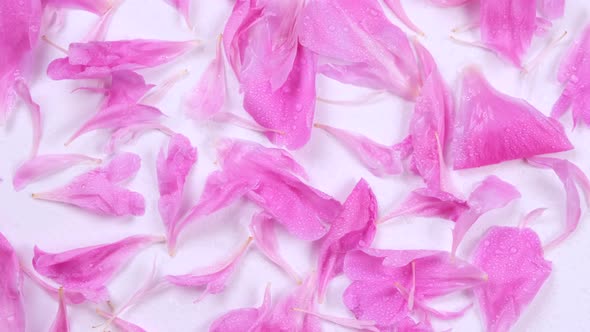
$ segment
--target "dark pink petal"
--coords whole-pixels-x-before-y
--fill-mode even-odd
[[[403,170],[402,161],[402,151],[391,146],[386,146],[371,140],[365,136],[326,125],[320,124],[313,125],[325,131],[344,144],[374,175],[379,176],[400,174]]]
[[[100,15],[106,13],[111,7],[111,1],[107,0],[42,0],[41,2],[45,5],[49,5],[56,8],[79,9],[94,13]]]
[[[153,84],[147,84],[143,76],[130,70],[119,70],[112,73],[111,78],[111,82],[106,91],[108,97],[104,106],[104,108],[111,106],[123,104],[134,104],[139,102],[154,86]]]
[[[571,150],[573,147],[565,134],[562,126],[556,120],[546,117],[526,101],[505,95],[494,89],[477,69],[470,68],[465,71],[463,79],[463,89],[459,114],[458,118],[457,139],[454,145],[454,169],[462,169],[494,164],[513,159],[526,158],[541,154]]]
[[[105,167],[99,168],[78,176],[71,181],[68,185],[48,192],[38,193],[32,194],[33,198],[44,200],[60,202],[76,206],[98,214],[115,216],[132,215],[143,215],[145,211],[145,201],[142,195],[138,193],[130,191],[117,184],[135,175],[139,169],[141,161],[137,155],[129,153],[125,153],[117,156]]]
[[[341,213],[333,222],[328,232],[321,241],[318,259],[318,296],[320,300],[323,300],[329,282],[335,277],[339,275],[343,272],[344,257],[348,251],[364,247],[369,247],[373,240],[376,230],[375,224],[378,211],[378,205],[374,194],[366,181],[361,179],[349,195],[343,206]]]
[[[543,15],[547,18],[551,20],[556,19],[563,17],[565,9],[565,0],[540,0],[540,10]]]
[[[274,229],[274,221],[271,215],[270,215],[265,212],[261,212],[254,215],[249,227],[253,238],[257,248],[261,250],[265,256],[279,267],[284,270],[286,274],[299,284],[302,282],[298,274],[284,259],[280,254],[279,247]]]
[[[118,328],[120,332],[147,332],[144,329],[134,324],[117,317],[115,317],[111,314],[105,312],[101,310],[97,309],[96,311],[99,315],[103,317],[111,320],[112,318],[112,323]]]
[[[172,6],[179,12],[186,22],[189,27],[193,27],[192,26],[190,18],[190,8],[191,0],[166,0],[166,2],[170,4]]]
[[[270,310],[271,300],[270,288],[268,285],[264,295],[264,300],[260,307],[254,308],[244,308],[231,310],[222,316],[218,318],[210,325],[209,330],[211,332],[232,332],[253,331],[261,326],[263,321],[267,317]]]
[[[25,332],[25,315],[22,297],[22,282],[23,277],[19,265],[18,258],[11,245],[1,232],[0,234],[0,289],[2,290],[0,293],[0,327],[2,327],[2,331],[11,332]]]
[[[96,290],[108,296],[106,284],[137,252],[154,243],[162,242],[163,238],[154,236],[132,236],[113,243],[92,246],[70,250],[60,253],[47,253],[34,246],[33,266],[38,273],[51,279],[65,288],[75,290]]]
[[[488,274],[488,281],[475,289],[475,295],[478,301],[487,326],[487,331],[508,331],[517,320],[522,312],[533,299],[549,276],[552,270],[551,262],[544,259],[542,246],[538,236],[535,232],[527,228],[500,227],[496,226],[490,229],[480,241],[475,251],[474,263]]]
[[[410,29],[415,32],[421,35],[425,35],[412,21],[407,15],[401,3],[401,0],[384,0],[384,2],[391,10],[400,21]]]
[[[456,221],[453,231],[453,235],[452,254],[454,255],[458,247],[464,236],[474,223],[484,214],[492,210],[504,207],[513,200],[521,197],[520,193],[515,187],[508,183],[503,181],[495,176],[487,176],[473,191],[470,195],[467,201],[470,208],[462,214]]]
[[[469,209],[468,202],[457,198],[452,194],[438,190],[424,188],[412,191],[402,204],[384,217],[381,218],[380,222],[384,222],[390,219],[402,216],[411,216],[436,217],[456,221],[463,213]]]
[[[192,146],[190,140],[181,134],[177,134],[171,137],[166,154],[163,149],[158,153],[157,165],[157,173],[160,196],[158,203],[158,208],[162,219],[168,231],[170,231],[172,227],[181,216],[181,211],[185,181],[190,171],[197,160],[197,152],[196,148]]]
[[[59,288],[59,303],[58,310],[55,319],[50,327],[49,332],[69,332],[69,322],[67,314],[67,308],[65,300],[64,292],[63,288]]]
[[[388,20],[378,2],[374,0],[361,0],[357,1],[337,0],[335,1],[313,1],[308,3],[301,14],[302,19],[298,21],[299,36],[301,44],[316,53],[329,59],[332,63],[319,71],[343,82],[355,84],[372,88],[384,89],[409,100],[413,100],[418,94],[418,71],[415,57],[405,34]]]
[[[252,240],[251,236],[229,259],[204,269],[196,273],[191,273],[183,275],[169,275],[165,277],[167,281],[178,286],[192,288],[202,288],[203,292],[199,296],[196,301],[201,301],[207,294],[217,294],[223,292],[229,279],[247,251]]]
[[[18,191],[22,189],[30,183],[59,172],[78,164],[83,163],[90,163],[99,164],[103,160],[79,154],[50,154],[48,155],[40,155],[24,162],[15,172],[13,179],[13,183],[14,189]]]
[[[545,248],[550,248],[559,244],[569,237],[574,232],[578,225],[581,217],[580,198],[576,185],[582,189],[587,200],[587,205],[590,206],[590,181],[581,169],[577,166],[569,161],[555,158],[543,157],[535,157],[526,160],[532,165],[536,167],[547,168],[552,168],[563,184],[566,194],[566,227],[562,233],[545,246]]]

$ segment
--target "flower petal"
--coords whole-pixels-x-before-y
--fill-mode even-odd
[[[18,258],[11,245],[1,232],[0,234],[0,266],[2,266],[2,273],[0,273],[0,288],[3,290],[0,293],[0,325],[7,331],[25,332],[25,315],[22,296],[22,274],[19,265]]]
[[[111,7],[111,1],[107,0],[45,0],[42,2],[46,5],[49,5],[56,8],[78,9],[90,12],[99,15],[105,14]]]
[[[49,332],[69,332],[69,322],[67,314],[67,308],[65,300],[64,291],[61,287],[58,292],[59,293],[58,298],[59,304],[55,319],[50,327]]]
[[[260,326],[270,311],[271,301],[270,287],[267,286],[265,293],[263,302],[259,308],[247,308],[235,309],[230,311],[218,318],[210,325],[209,330],[211,332],[232,332],[253,331],[255,327]]]

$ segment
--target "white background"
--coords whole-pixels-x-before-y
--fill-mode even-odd
[[[168,140],[160,133],[149,133],[124,150],[138,153],[142,158],[142,169],[128,186],[144,194],[147,204],[145,216],[136,218],[108,218],[95,216],[73,207],[32,200],[31,193],[59,187],[77,174],[86,171],[88,166],[80,166],[30,186],[18,193],[11,188],[12,173],[30,152],[31,128],[28,112],[21,105],[5,128],[0,129],[0,178],[0,230],[13,244],[24,263],[30,265],[34,244],[47,251],[57,252],[83,246],[111,242],[133,234],[162,234],[164,230],[156,206],[158,195],[155,166],[157,152]],[[199,150],[199,160],[187,183],[186,202],[187,207],[198,198],[207,174],[215,169],[215,141],[226,136],[246,138],[268,144],[264,136],[234,127],[214,124],[197,124],[185,118],[182,107],[183,97],[191,88],[214,55],[215,42],[231,9],[231,1],[198,1],[192,13],[196,31],[191,32],[173,9],[160,0],[127,0],[115,16],[107,39],[149,38],[173,40],[203,39],[204,47],[160,68],[143,72],[148,82],[157,84],[184,69],[190,70],[190,76],[175,87],[158,106],[170,117],[165,124],[189,137]],[[558,20],[547,36],[535,38],[529,59],[553,38],[568,30],[567,40],[550,53],[537,72],[523,80],[516,69],[489,52],[455,44],[448,39],[452,27],[476,21],[478,15],[467,8],[445,9],[433,7],[425,0],[403,1],[409,14],[427,34],[421,40],[433,54],[450,86],[456,89],[461,69],[470,64],[479,65],[492,84],[504,92],[524,98],[547,115],[561,90],[556,80],[557,61],[572,39],[582,31],[590,4],[581,0],[568,0],[565,19]],[[199,291],[173,289],[154,295],[122,317],[151,331],[205,331],[214,318],[233,308],[259,306],[266,283],[272,282],[273,298],[277,299],[291,291],[296,285],[252,247],[225,292],[193,305]],[[590,229],[584,208],[583,219],[577,231],[567,242],[545,255],[554,263],[554,271],[535,300],[523,314],[513,331],[590,331],[590,250]],[[148,275],[152,260],[157,257],[161,274],[179,274],[212,264],[230,255],[249,236],[246,226],[255,208],[239,203],[208,218],[200,224],[189,228],[181,235],[178,255],[172,260],[162,245],[141,252],[109,285],[114,305],[122,303]],[[485,214],[467,235],[459,253],[465,257],[472,251],[478,238],[493,224],[516,225],[525,212],[544,206],[549,211],[532,225],[544,241],[551,239],[564,224],[564,194],[561,184],[551,171],[532,168],[518,160],[497,165],[453,173],[459,188],[468,193],[477,181],[494,174],[517,186],[523,197],[505,208]],[[69,93],[83,82],[49,80],[44,73],[49,61],[63,54],[41,43],[32,89],[33,98],[42,106],[44,134],[40,153],[81,153],[104,157],[100,149],[108,134],[100,132],[84,135],[66,148],[62,144],[97,108],[100,98],[85,92]],[[309,171],[313,185],[343,201],[359,178],[364,177],[375,190],[382,214],[398,204],[409,191],[420,186],[421,182],[416,176],[373,177],[341,145],[321,131],[315,130],[309,144],[293,154]],[[406,136],[412,105],[393,96],[383,96],[377,103],[355,107],[345,107],[318,103],[315,121],[363,133],[377,141],[388,144],[396,143]],[[419,248],[450,249],[452,223],[437,219],[407,218],[379,227],[375,247],[400,249]],[[24,289],[28,331],[43,331],[49,328],[58,305],[53,300],[27,279]],[[288,236],[281,230],[279,235],[283,254],[302,275],[314,269],[311,246]],[[88,13],[70,11],[64,31],[48,36],[62,46],[81,39],[98,18]],[[572,132],[569,112],[563,121],[576,150],[558,155],[573,161],[589,174],[588,129],[583,126]],[[369,90],[339,84],[318,76],[318,96],[339,100],[362,98]],[[89,331],[102,320],[94,314],[94,305],[69,307],[72,331]],[[348,282],[344,276],[332,281],[326,304],[319,307],[321,312],[342,315],[349,314],[341,302],[341,294]],[[460,320],[435,323],[437,330],[482,331],[480,315],[475,307]],[[245,116],[233,74],[228,73],[230,94],[227,108]],[[449,305],[444,309],[457,308],[467,301],[463,295],[440,301]],[[477,41],[478,32],[467,32],[459,37]],[[342,331],[341,327],[325,324],[325,331]]]

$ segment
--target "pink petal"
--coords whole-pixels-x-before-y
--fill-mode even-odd
[[[0,293],[0,326],[6,331],[25,332],[25,316],[22,295],[22,274],[19,265],[18,258],[11,245],[1,232],[0,234],[0,266],[2,266],[2,273],[0,273],[0,289],[3,289]]]
[[[36,271],[68,289],[77,290],[97,290],[108,296],[106,284],[137,252],[154,243],[162,242],[162,238],[154,236],[131,236],[116,242],[70,250],[60,253],[47,253],[35,246],[34,250],[33,265]]]
[[[495,176],[488,176],[476,187],[470,195],[467,201],[469,206],[469,210],[465,211],[456,221],[453,231],[453,235],[452,254],[454,255],[458,247],[464,236],[474,223],[484,214],[492,210],[504,207],[513,200],[521,197],[520,193],[515,187],[508,183],[503,181]]]
[[[64,291],[63,288],[60,288],[59,293],[59,304],[57,313],[55,319],[52,324],[49,330],[51,332],[69,332],[69,321],[67,315],[67,307],[65,301]]]
[[[78,9],[94,13],[98,15],[101,15],[107,12],[111,7],[111,1],[107,0],[42,0],[43,5],[49,5],[53,7],[57,8]]]
[[[99,164],[103,160],[79,154],[51,154],[49,155],[40,155],[23,163],[15,172],[13,179],[13,185],[15,190],[19,191],[30,183],[49,176],[81,163],[92,163]]]
[[[438,6],[444,7],[448,7],[459,6],[463,5],[467,3],[472,0],[430,0],[430,2],[431,2]]]
[[[540,0],[540,10],[543,15],[547,18],[551,20],[560,18],[564,16],[565,6],[565,0]]]
[[[317,279],[313,273],[305,279],[304,282],[291,293],[278,301],[270,314],[261,324],[264,331],[292,331],[321,332],[320,320],[314,316],[301,311],[295,311],[294,307],[304,311],[315,311],[315,305],[314,296],[317,286]]]
[[[436,217],[456,221],[463,213],[469,209],[468,203],[456,197],[449,193],[438,190],[425,188],[413,190],[402,204],[380,220],[380,222],[384,222],[390,219],[402,216],[411,216]]]
[[[587,200],[590,198],[590,181],[579,167],[568,161],[555,158],[543,157],[535,157],[526,160],[532,165],[536,167],[547,168],[552,168],[563,184],[566,194],[566,226],[563,232],[548,244],[544,247],[550,248],[559,244],[569,237],[575,230],[579,223],[581,215],[580,200],[580,196],[576,187],[577,184],[583,191]]]
[[[168,145],[167,153],[162,149],[158,155],[157,164],[158,188],[159,186],[160,197],[158,204],[159,211],[163,221],[168,231],[170,231],[172,226],[181,216],[180,211],[182,206],[185,181],[190,171],[197,160],[197,149],[191,145],[190,140],[181,134],[177,134],[172,136]]]
[[[509,0],[481,0],[480,7],[481,36],[483,43],[508,60],[518,67],[521,67],[522,58],[526,53],[531,45],[532,39],[537,27],[536,22],[536,10],[537,0],[522,0],[517,7]]]
[[[210,325],[209,330],[211,332],[231,332],[254,331],[255,328],[260,326],[270,311],[271,301],[270,287],[268,285],[265,291],[263,303],[257,308],[244,308],[232,310],[218,318]]]
[[[315,124],[314,126],[325,131],[344,144],[364,165],[368,169],[376,176],[393,175],[400,174],[403,170],[402,161],[402,152],[395,147],[387,146],[377,143],[362,135],[322,124]]]
[[[107,154],[112,154],[118,151],[123,144],[127,144],[137,139],[139,135],[141,135],[151,130],[156,130],[163,133],[168,136],[172,136],[174,133],[171,129],[165,126],[158,123],[139,123],[139,124],[127,126],[122,128],[118,129],[112,133],[104,149]]]
[[[481,240],[475,251],[474,264],[484,270],[488,275],[488,281],[475,289],[475,295],[479,303],[488,331],[508,331],[517,320],[524,309],[534,298],[551,273],[551,262],[544,259],[542,246],[537,234],[531,230],[526,228],[500,227],[496,226],[491,228]]]
[[[375,327],[375,321],[367,321],[359,320],[352,318],[345,318],[328,315],[318,313],[302,309],[296,308],[295,310],[317,317],[321,319],[349,329],[354,329],[362,331],[367,331],[380,332],[380,330]]]
[[[59,290],[63,289],[64,298],[68,304],[80,304],[89,301],[97,303],[108,300],[107,294],[98,290],[91,290],[87,289],[83,290],[72,290],[54,287],[37,275],[38,274],[26,266],[21,266],[22,272],[52,297],[57,300],[59,297]]]
[[[237,266],[246,252],[252,240],[251,236],[229,259],[213,266],[206,268],[200,273],[191,273],[183,275],[169,275],[165,277],[167,281],[178,286],[192,288],[204,288],[204,290],[196,301],[201,301],[207,294],[217,294],[223,292],[229,279],[232,275]]]
[[[145,201],[142,195],[138,193],[130,191],[118,185],[118,183],[132,177],[139,169],[141,161],[137,155],[128,153],[116,156],[106,167],[99,168],[78,176],[70,183],[64,187],[47,192],[32,194],[33,198],[44,200],[60,202],[76,206],[101,215],[121,216],[126,215],[143,215],[145,211]]]
[[[401,0],[384,0],[384,2],[391,10],[400,21],[410,29],[420,35],[425,35],[412,21],[407,15],[401,3]]]
[[[525,101],[502,94],[492,87],[478,70],[470,68],[464,73],[463,82],[463,91],[458,121],[457,136],[454,148],[454,169],[462,169],[494,164],[513,159],[526,158],[541,154],[571,150],[573,147],[565,134],[562,126],[552,118],[548,118]]]
[[[279,251],[279,246],[274,229],[274,221],[272,217],[265,212],[261,212],[254,215],[249,227],[256,246],[262,251],[265,256],[283,270],[294,280],[299,284],[302,282],[297,272],[284,260]]]
[[[366,181],[361,179],[349,195],[343,206],[341,213],[333,222],[328,232],[321,241],[318,259],[318,296],[320,300],[323,300],[329,282],[335,277],[339,275],[343,272],[344,257],[348,251],[364,247],[370,246],[376,233],[376,221],[378,210],[377,199]]]
[[[93,27],[86,36],[83,41],[103,41],[106,39],[106,35],[109,29],[114,15],[124,0],[114,0],[114,3],[111,8],[106,11],[99,19]]]
[[[144,329],[134,324],[117,317],[115,317],[111,314],[105,312],[101,310],[97,309],[96,312],[101,316],[108,319],[112,319],[112,323],[118,328],[120,332],[147,332]]]
[[[216,56],[205,70],[193,92],[189,95],[187,103],[187,115],[195,120],[208,119],[221,111],[225,102],[226,96],[226,86],[225,67],[221,50],[222,42],[221,35],[218,40],[216,51]]]
[[[192,26],[190,18],[190,9],[191,1],[189,0],[166,0],[167,4],[168,3],[178,11],[182,16],[186,22],[186,23],[189,27],[193,27]]]
[[[113,72],[111,76],[111,82],[107,90],[108,97],[105,106],[107,107],[122,104],[133,104],[137,103],[145,96],[147,92],[151,90],[154,86],[153,84],[147,84],[143,76],[130,70],[119,70]]]
[[[40,106],[34,102],[30,94],[29,88],[26,83],[22,80],[17,80],[15,84],[15,89],[17,93],[24,101],[30,109],[32,122],[33,140],[31,156],[33,157],[37,155],[42,134],[41,115],[40,110]]]
[[[322,68],[322,72],[345,83],[350,83],[373,88],[384,89],[409,100],[413,100],[416,96],[418,89],[417,64],[412,50],[405,34],[390,22],[384,14],[379,3],[374,0],[362,0],[356,1],[339,0],[335,1],[313,1],[308,3],[303,10],[298,26],[301,44],[315,53],[334,60],[326,69]]]

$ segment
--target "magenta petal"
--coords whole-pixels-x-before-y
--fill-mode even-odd
[[[464,74],[460,111],[458,117],[457,140],[454,144],[454,169],[462,169],[494,164],[513,159],[526,158],[541,154],[571,150],[573,147],[565,134],[562,126],[552,118],[548,118],[525,101],[502,94],[492,87],[478,70],[470,67]]]
[[[104,14],[110,9],[111,5],[111,1],[107,0],[42,0],[43,5],[49,5],[56,8],[78,9],[94,13],[100,15]]]
[[[491,228],[481,240],[475,251],[474,264],[484,270],[488,275],[488,281],[475,289],[475,295],[481,308],[487,327],[487,331],[508,331],[517,320],[524,309],[534,298],[552,271],[551,262],[544,259],[542,246],[537,234],[528,228],[496,227]]]
[[[376,228],[375,224],[378,210],[377,201],[374,194],[366,181],[361,179],[352,191],[343,205],[343,208],[340,214],[333,222],[328,232],[321,241],[318,259],[318,295],[321,301],[323,299],[329,282],[335,277],[339,275],[343,272],[344,257],[348,251],[363,247],[369,247],[374,239]]]
[[[254,331],[256,327],[260,327],[270,311],[271,301],[270,287],[267,286],[265,291],[263,303],[257,308],[247,308],[235,309],[230,311],[218,318],[210,325],[209,330],[211,332],[231,332]]]
[[[1,232],[0,234],[0,266],[2,266],[2,270],[0,274],[0,289],[3,289],[0,293],[0,325],[3,331],[25,332],[25,315],[22,297],[22,282],[23,277],[19,265],[19,260],[11,245]]]
[[[295,281],[300,284],[301,280],[298,274],[284,259],[279,252],[279,246],[274,229],[274,221],[271,215],[264,212],[261,212],[254,215],[249,227],[255,243],[257,247],[262,251],[265,256],[283,270]]]
[[[102,163],[101,159],[93,158],[88,156],[77,154],[53,154],[48,155],[40,155],[24,162],[16,171],[13,180],[14,189],[18,191],[22,189],[30,183],[40,179],[62,171],[68,168],[81,163]]]
[[[67,314],[67,307],[65,301],[64,290],[60,288],[59,293],[59,304],[57,313],[55,319],[50,327],[49,332],[69,332],[69,322]]]
[[[247,251],[252,239],[251,236],[230,258],[222,262],[206,268],[202,272],[185,274],[186,275],[169,275],[165,277],[167,281],[178,286],[192,288],[203,288],[204,290],[196,301],[201,301],[207,294],[216,294],[220,293],[224,290],[229,279]]]
[[[435,217],[456,221],[463,213],[469,209],[467,202],[457,198],[452,194],[438,190],[425,188],[413,190],[400,206],[381,219],[381,222],[401,216],[410,216]]]
[[[552,168],[563,184],[566,194],[566,226],[563,232],[546,246],[546,249],[557,245],[566,239],[574,232],[578,225],[581,217],[580,198],[576,185],[582,189],[589,204],[590,202],[590,181],[580,168],[568,161],[555,158],[543,157],[535,157],[526,160],[535,167]]]
[[[163,221],[168,231],[170,231],[173,225],[181,216],[180,211],[182,204],[185,181],[189,173],[197,159],[197,152],[196,148],[192,146],[190,140],[181,134],[177,134],[172,136],[168,145],[167,154],[162,149],[158,155],[157,164],[157,172],[160,197],[158,204],[159,211]]]
[[[70,250],[60,253],[47,253],[35,246],[34,250],[33,265],[36,271],[68,289],[79,290],[99,290],[107,295],[106,284],[135,254],[149,245],[163,241],[161,237],[149,236],[131,236],[116,242]]]

